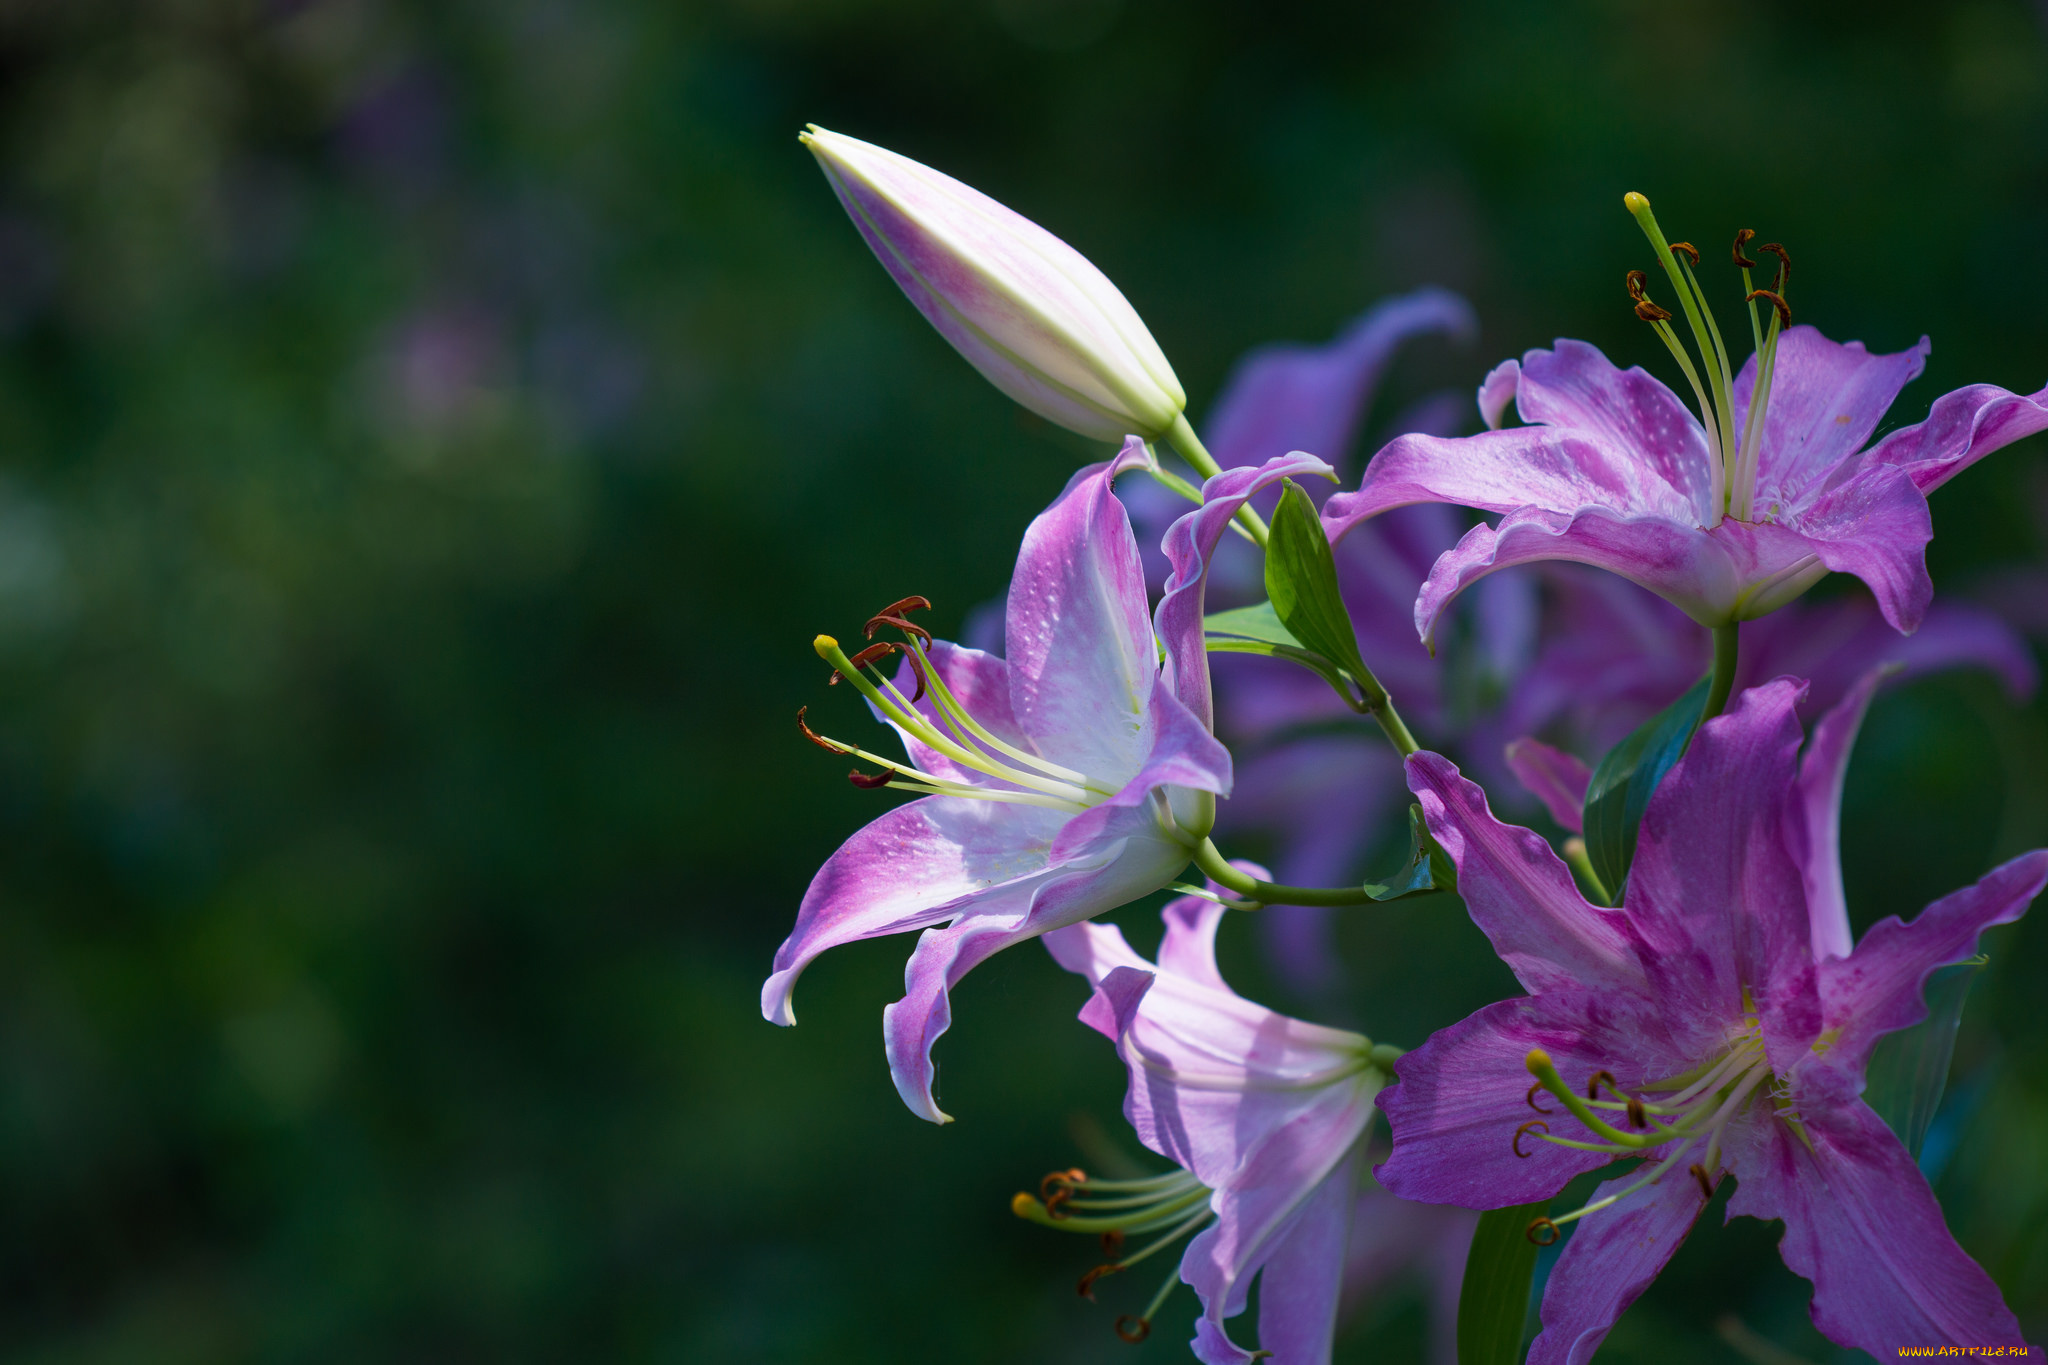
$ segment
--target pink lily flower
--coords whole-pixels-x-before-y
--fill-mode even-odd
[[[1923,552],[1933,533],[1926,495],[1983,456],[2048,426],[2048,389],[2026,397],[1980,383],[1937,399],[1927,419],[1863,448],[1902,387],[1923,370],[1928,342],[1896,354],[1872,355],[1858,342],[1839,344],[1802,325],[1771,337],[1762,420],[1749,418],[1759,364],[1753,355],[1729,387],[1730,427],[1748,433],[1740,450],[1721,456],[1715,435],[1671,390],[1637,366],[1623,372],[1587,343],[1565,340],[1495,368],[1478,396],[1489,430],[1466,438],[1403,435],[1374,456],[1357,491],[1331,496],[1323,520],[1333,542],[1362,520],[1410,503],[1445,502],[1502,514],[1497,524],[1476,526],[1436,562],[1415,604],[1415,628],[1429,641],[1446,606],[1465,586],[1504,567],[1545,559],[1572,560],[1602,567],[1652,590],[1711,628],[1760,617],[1798,597],[1829,571],[1851,572],[1870,586],[1886,622],[1904,634],[1916,628],[1932,596]],[[1499,429],[1510,401],[1526,426]]]
[[[1408,775],[1434,834],[1454,859],[1470,914],[1530,994],[1484,1008],[1401,1058],[1398,1081],[1381,1094],[1395,1145],[1379,1179],[1401,1197],[1490,1209],[1554,1197],[1574,1177],[1623,1157],[1640,1159],[1578,1211],[1532,1222],[1532,1240],[1555,1240],[1562,1226],[1583,1219],[1547,1284],[1532,1365],[1588,1361],[1618,1316],[1656,1276],[1728,1173],[1740,1181],[1727,1213],[1785,1221],[1784,1262],[1814,1285],[1812,1319],[1830,1339],[1891,1360],[1902,1346],[2020,1344],[2019,1326],[1988,1275],[1955,1244],[1929,1185],[1897,1137],[1861,1098],[1866,1063],[1879,1037],[1925,1017],[1921,986],[1932,969],[1971,956],[1983,929],[2018,919],[2048,879],[2048,849],[2021,855],[1906,922],[1887,918],[1853,942],[1842,892],[1835,836],[1840,787],[1854,733],[1879,679],[1874,672],[1821,721],[1802,766],[1797,711],[1804,685],[1786,678],[1744,692],[1730,712],[1704,724],[1649,806],[1621,908],[1590,905],[1544,839],[1494,819],[1480,790],[1436,754],[1414,755]]]
[[[1216,969],[1213,939],[1223,906],[1189,895],[1165,907],[1166,931],[1156,964],[1138,956],[1115,926],[1082,923],[1047,936],[1045,944],[1062,966],[1086,977],[1095,989],[1080,1018],[1113,1040],[1131,1075],[1124,1111],[1144,1144],[1186,1172],[1154,1181],[1174,1217],[1149,1220],[1169,1232],[1147,1252],[1200,1228],[1181,1258],[1178,1277],[1195,1289],[1203,1304],[1192,1351],[1206,1365],[1248,1365],[1256,1356],[1231,1340],[1224,1321],[1243,1312],[1254,1279],[1262,1276],[1259,1341],[1280,1365],[1328,1365],[1345,1280],[1352,1219],[1361,1206],[1365,1144],[1374,1116],[1373,1100],[1398,1052],[1347,1030],[1323,1027],[1276,1013],[1234,993]]]
[[[1231,790],[1231,757],[1213,735],[1200,625],[1206,557],[1245,498],[1279,478],[1328,472],[1314,457],[1295,456],[1219,475],[1208,484],[1206,502],[1174,528],[1175,581],[1161,607],[1156,640],[1136,542],[1111,480],[1146,457],[1135,437],[1116,461],[1084,468],[1026,532],[1007,600],[1007,659],[905,632],[903,672],[893,681],[866,673],[825,636],[818,648],[900,735],[907,763],[813,734],[819,744],[884,768],[878,778],[855,774],[856,783],[922,793],[856,832],[816,873],[762,992],[764,1017],[793,1025],[792,991],[803,969],[830,947],[887,934],[923,930],[906,969],[906,995],[884,1011],[885,1047],[897,1089],[914,1113],[933,1122],[950,1121],[934,1100],[932,1046],[950,1024],[949,990],[973,967],[1000,949],[1115,908],[1173,882],[1213,824],[1213,801]]]

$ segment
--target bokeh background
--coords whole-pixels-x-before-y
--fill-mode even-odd
[[[931,596],[944,630],[1003,587],[1022,526],[1094,450],[1012,408],[930,334],[865,251],[794,136],[811,119],[928,160],[1055,228],[1104,267],[1146,316],[1202,411],[1235,354],[1269,339],[1321,340],[1378,296],[1425,282],[1464,291],[1484,319],[1479,345],[1412,348],[1377,413],[1562,334],[1664,365],[1620,288],[1646,252],[1618,197],[1641,188],[1674,233],[1717,244],[1746,223],[1792,246],[1801,319],[1890,350],[1932,333],[1933,359],[1894,421],[1968,380],[2033,391],[2048,377],[2048,70],[2040,12],[2014,0],[1730,6],[1182,0],[11,0],[0,7],[0,1354],[29,1362],[340,1361],[1135,1362],[1183,1359],[1189,1295],[1139,1348],[1109,1330],[1151,1291],[1150,1268],[1075,1297],[1091,1248],[1013,1220],[1006,1199],[1045,1171],[1120,1145],[1120,1073],[1105,1043],[1072,1022],[1079,987],[1030,948],[977,971],[942,1049],[949,1130],[910,1119],[887,1083],[878,1030],[907,942],[842,949],[808,973],[797,1030],[761,1022],[756,990],[812,869],[878,802],[795,734],[798,704],[860,724],[807,646],[906,592]],[[1916,908],[2048,834],[2048,712],[2012,708],[1984,677],[1919,681],[1879,704],[1851,779],[1848,880],[1860,920]],[[1994,1272],[2037,1340],[2048,1326],[2048,919],[1998,933],[1962,1028],[1940,1192],[1958,1237]],[[1633,1361],[1831,1359],[1762,1224],[1703,1227],[1600,1358]],[[1371,910],[1344,927],[1356,1016],[1378,1036],[1412,1043],[1505,987],[1453,900]],[[1937,495],[1936,585],[2041,606],[2012,570],[2048,553],[2048,444],[2035,439],[1980,466]],[[1419,1359],[1426,1317],[1418,1290],[1361,1309],[1340,1358]],[[1233,923],[1225,970],[1278,1005],[1292,1003]]]

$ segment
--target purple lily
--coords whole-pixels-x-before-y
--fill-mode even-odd
[[[1650,804],[1621,908],[1590,905],[1546,841],[1494,819],[1480,790],[1436,754],[1413,756],[1408,775],[1434,834],[1455,860],[1470,914],[1530,994],[1484,1008],[1400,1059],[1398,1082],[1381,1093],[1395,1146],[1379,1178],[1402,1197],[1488,1209],[1554,1197],[1571,1178],[1620,1158],[1641,1158],[1578,1211],[1532,1222],[1532,1239],[1553,1241],[1563,1225],[1584,1219],[1550,1276],[1531,1365],[1585,1361],[1672,1254],[1727,1172],[1740,1180],[1727,1212],[1784,1221],[1783,1259],[1814,1286],[1812,1319],[1829,1338],[1892,1359],[1900,1346],[2019,1344],[2019,1326],[1989,1277],[1953,1241],[1929,1186],[1896,1136],[1859,1097],[1876,1040],[1925,1016],[1921,987],[1930,970],[1972,955],[1982,929],[2018,919],[2048,879],[2048,849],[2022,855],[1906,922],[1883,920],[1852,945],[1840,884],[1834,813],[1853,735],[1878,679],[1870,676],[1824,719],[1801,767],[1798,682],[1784,678],[1743,693],[1728,713],[1705,723]]]
[[[1045,944],[1062,966],[1086,977],[1095,989],[1080,1018],[1113,1040],[1131,1075],[1124,1110],[1142,1142],[1184,1171],[1146,1183],[1161,1210],[1134,1209],[1137,1195],[1112,1182],[1088,1181],[1080,1189],[1129,1199],[1121,1219],[1167,1235],[1125,1258],[1116,1269],[1201,1227],[1182,1255],[1178,1274],[1203,1300],[1192,1350],[1205,1365],[1248,1365],[1256,1356],[1231,1340],[1223,1322],[1244,1310],[1253,1280],[1262,1275],[1260,1345],[1281,1365],[1326,1365],[1346,1274],[1349,1231],[1364,1173],[1364,1144],[1374,1116],[1373,1101],[1397,1052],[1357,1034],[1283,1016],[1235,994],[1216,970],[1213,938],[1224,907],[1189,895],[1165,907],[1166,930],[1156,965],[1137,955],[1114,926],[1083,923],[1047,936]],[[1069,1206],[1085,1217],[1087,1200]]]
[[[1007,659],[931,640],[891,608],[871,622],[903,629],[907,643],[872,647],[850,661],[827,636],[817,648],[903,738],[907,763],[812,734],[822,746],[884,768],[876,778],[854,774],[857,785],[917,791],[924,797],[888,812],[851,837],[815,875],[762,992],[763,1016],[781,1025],[794,1023],[791,995],[800,972],[823,951],[854,940],[923,929],[906,969],[906,995],[883,1013],[891,1076],[911,1111],[933,1122],[948,1122],[933,1096],[932,1046],[950,1024],[949,990],[974,966],[1002,948],[1123,905],[1172,882],[1213,825],[1213,800],[1231,789],[1230,755],[1210,732],[1208,679],[1201,652],[1202,558],[1245,498],[1268,482],[1325,468],[1307,456],[1217,476],[1205,505],[1188,515],[1178,589],[1162,603],[1156,643],[1134,536],[1111,480],[1146,457],[1135,439],[1116,461],[1083,469],[1026,532],[1007,600]],[[906,656],[896,682],[861,670],[890,649]]]
[[[1646,199],[1627,197],[1675,285],[1699,343],[1705,382],[1632,271],[1630,293],[1691,381],[1702,412],[1697,419],[1671,390],[1641,369],[1617,370],[1595,347],[1569,339],[1502,364],[1487,376],[1478,397],[1489,431],[1465,438],[1402,436],[1374,456],[1357,491],[1332,497],[1324,513],[1333,542],[1361,520],[1413,502],[1447,502],[1502,514],[1498,524],[1476,526],[1434,567],[1415,605],[1416,630],[1429,641],[1444,608],[1465,586],[1501,568],[1537,560],[1573,560],[1603,567],[1656,592],[1711,628],[1765,615],[1794,599],[1831,570],[1855,574],[1869,585],[1887,622],[1903,633],[1915,629],[1932,595],[1923,552],[1933,533],[1925,495],[1988,453],[2048,426],[2048,389],[2027,397],[1979,383],[1940,397],[1926,420],[1862,449],[1903,386],[1922,371],[1929,343],[1887,356],[1829,341],[1810,326],[1778,330],[1791,317],[1784,296],[1788,257],[1773,289],[1749,293],[1772,304],[1767,334],[1750,314],[1758,349],[1736,375],[1690,269],[1656,226]],[[1748,279],[1747,232],[1737,237],[1734,257]],[[1502,431],[1500,421],[1511,400],[1525,426]]]

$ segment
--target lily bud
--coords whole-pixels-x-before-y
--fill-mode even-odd
[[[983,194],[904,156],[812,125],[799,138],[816,157],[843,205],[880,261],[924,316],[983,376],[1025,407],[1084,436],[1113,441],[1134,432],[1153,439],[1166,434],[1185,407],[1185,394],[1164,355],[1129,302],[1092,263],[1056,236]]]

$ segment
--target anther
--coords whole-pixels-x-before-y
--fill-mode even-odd
[[[1111,1262],[1098,1265],[1087,1271],[1077,1284],[1077,1291],[1080,1296],[1093,1301],[1093,1285],[1099,1279],[1126,1269],[1123,1263]]]
[[[1732,249],[1733,262],[1739,267],[1746,269],[1754,268],[1758,262],[1743,255],[1743,247],[1757,235],[1753,229],[1743,228],[1738,231]]]
[[[1653,323],[1669,319],[1673,314],[1650,301],[1646,293],[1646,276],[1641,270],[1632,270],[1627,273],[1626,284],[1629,295],[1635,302],[1634,310],[1639,319]]]
[[[1706,1172],[1700,1163],[1692,1163],[1689,1168],[1689,1173],[1694,1177],[1706,1198],[1711,1199],[1713,1194],[1713,1186]]]
[[[1556,1223],[1547,1217],[1540,1216],[1531,1220],[1525,1232],[1527,1239],[1536,1246],[1548,1246],[1556,1243],[1562,1235]]]
[[[1619,1088],[1615,1078],[1611,1072],[1603,1069],[1593,1074],[1587,1085],[1587,1099],[1596,1101],[1599,1097],[1599,1087],[1603,1081],[1612,1090],[1619,1094]]]
[[[1533,1130],[1542,1135],[1547,1135],[1549,1130],[1546,1121],[1538,1119],[1525,1122],[1518,1127],[1511,1144],[1514,1154],[1519,1158],[1526,1159],[1534,1154],[1523,1151],[1519,1145],[1523,1135]]]
[[[886,606],[876,613],[876,619],[907,616],[910,612],[918,610],[929,610],[933,607],[928,599],[920,595],[912,595]]]
[[[1638,1096],[1629,1095],[1624,1097],[1626,1099],[1628,1119],[1632,1127],[1646,1129],[1649,1125],[1645,1106]]]
[[[1780,325],[1789,325],[1791,320],[1791,311],[1788,304],[1781,294],[1770,290],[1757,289],[1746,296],[1745,302],[1753,301],[1760,298],[1769,301],[1779,314]]]
[[[849,772],[848,779],[853,785],[864,790],[872,790],[881,788],[896,780],[896,773],[886,772],[879,774],[867,774],[856,769]]]
[[[1121,1230],[1111,1229],[1100,1234],[1100,1244],[1104,1255],[1112,1259],[1118,1258],[1125,1243],[1125,1235]]]
[[[1700,262],[1700,255],[1696,248],[1688,242],[1680,241],[1668,243],[1669,247],[1673,253],[1684,252],[1689,258],[1692,265],[1697,268]]]
[[[1531,1109],[1542,1114],[1548,1114],[1553,1112],[1536,1103],[1536,1094],[1543,1088],[1541,1080],[1532,1083],[1525,1097],[1525,1101]]]
[[[932,637],[930,632],[901,616],[884,612],[869,619],[864,626],[864,637],[872,639],[875,632],[882,625],[894,626],[908,635],[917,637],[927,644],[931,643]]]
[[[856,669],[868,666],[901,650],[903,647],[893,642],[885,641],[868,646],[851,657],[850,662]]]
[[[850,747],[828,739],[822,736],[809,727],[806,719],[807,707],[800,707],[797,717],[801,731],[808,740],[831,753],[838,754],[848,752]]]
[[[1775,255],[1781,260],[1774,287],[1777,292],[1782,294],[1789,280],[1790,264],[1789,255],[1785,247],[1779,243],[1766,243],[1759,246],[1759,251]]]
[[[1137,1344],[1146,1340],[1149,1335],[1151,1324],[1148,1318],[1121,1315],[1116,1321],[1113,1328],[1119,1339],[1129,1344]]]
[[[1075,1185],[1087,1183],[1087,1176],[1081,1168],[1076,1167],[1049,1173],[1042,1178],[1040,1188],[1041,1198],[1050,1203],[1056,1199],[1063,1200],[1071,1196]]]

